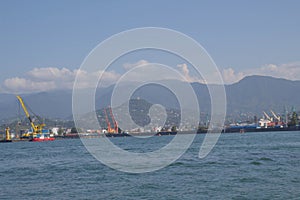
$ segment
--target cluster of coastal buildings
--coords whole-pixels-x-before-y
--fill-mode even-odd
[[[263,117],[259,119],[255,117],[250,121],[239,122],[231,123],[227,123],[223,128],[223,132],[250,132],[269,131],[300,130],[299,126],[300,118],[299,113],[294,111],[283,115],[276,114],[275,112],[271,110],[271,114],[267,114],[266,112],[263,112]],[[134,128],[130,130],[123,130],[119,129],[118,131],[114,132],[114,134],[123,133],[134,133],[132,134],[141,133],[156,133],[161,132],[194,131],[196,130],[200,133],[206,133],[209,128],[209,121],[203,126],[197,127],[193,126],[187,122],[180,129],[175,125],[168,125],[167,127],[157,126],[150,128],[146,129],[142,127]],[[52,127],[49,127],[45,130],[49,133],[51,137],[73,137],[79,133],[77,132],[83,133],[87,135],[102,134],[108,134],[110,133],[108,128],[103,128],[96,130],[91,129],[83,130],[78,129],[74,127],[61,127],[56,126]],[[12,139],[21,138],[32,133],[32,127],[24,130],[19,131],[12,129],[10,136]],[[5,137],[5,131],[0,132],[0,139]]]

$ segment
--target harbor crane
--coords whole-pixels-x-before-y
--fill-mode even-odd
[[[264,110],[263,112],[265,116],[268,120],[272,121],[272,119]]]
[[[118,133],[118,125],[113,115],[111,107],[109,107],[111,117],[114,124],[114,132],[117,133]]]
[[[112,131],[112,130],[108,117],[106,109],[104,107],[104,112],[103,110],[104,113],[107,126],[107,130],[110,134]]]
[[[20,103],[22,107],[27,118],[28,118],[33,131],[31,134],[27,133],[23,134],[23,137],[36,136],[38,134],[42,134],[43,129],[45,126],[45,124],[44,123],[38,124],[36,125],[31,117],[23,100],[20,96],[16,96]]]
[[[275,118],[276,119],[279,121],[281,120],[280,117],[281,116],[277,116],[271,109],[271,112]]]
[[[104,107],[104,111],[103,111],[104,113],[107,126],[107,129],[108,133],[118,133],[118,127],[117,122],[116,122],[112,113],[111,107],[109,107],[109,113],[114,125],[114,128],[112,128],[110,123],[106,109]]]

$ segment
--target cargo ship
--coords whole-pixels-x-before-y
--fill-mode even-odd
[[[225,133],[238,133],[255,132],[270,132],[287,131],[300,131],[300,126],[291,126],[285,127],[279,126],[269,127],[265,127],[247,126],[234,126],[230,127],[224,128],[222,132]]]
[[[281,119],[284,118],[274,113],[276,112],[271,110],[273,117],[269,116],[266,112],[263,112],[264,115],[262,119],[256,120],[254,119],[252,123],[248,122],[241,122],[233,124],[228,125],[223,128],[222,129],[222,133],[236,133],[257,132],[265,132],[284,131],[300,131],[300,127],[298,124],[297,120],[298,116],[297,116],[294,111],[293,118],[295,118],[288,121],[288,116],[286,113],[285,120]],[[197,132],[198,133],[207,133],[208,131],[208,126],[199,126]],[[294,121],[295,122],[291,123],[293,119]],[[209,132],[214,132],[213,130]]]
[[[288,120],[287,114],[285,121],[283,121],[281,116],[277,115],[274,111],[271,110],[273,117],[269,115],[265,112],[263,111],[264,116],[258,121],[251,124],[246,123],[232,124],[224,128],[223,132],[226,133],[233,133],[240,132],[238,133],[253,132],[264,132],[283,131],[295,131],[300,130],[300,127],[296,124],[298,123],[290,124],[289,124],[287,118]]]

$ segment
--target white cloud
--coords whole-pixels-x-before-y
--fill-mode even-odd
[[[59,89],[72,89],[76,75],[80,82],[80,87],[85,88],[92,87],[91,82],[96,79],[98,80],[101,73],[101,71],[91,73],[78,69],[72,70],[65,68],[47,67],[49,68],[35,68],[27,73],[22,77],[15,77],[6,79],[0,86],[1,92],[18,93],[36,92]],[[221,73],[225,84],[229,84],[237,82],[246,76],[256,75],[269,76],[291,80],[300,80],[300,62],[295,62],[280,65],[270,64],[265,65],[258,68],[254,68],[242,71],[236,71],[232,68],[223,69]],[[164,73],[157,76],[158,75],[150,70],[147,71],[143,70],[131,71],[130,80],[137,81],[143,80],[145,76],[149,77],[153,72],[157,79],[173,79],[172,75]],[[203,80],[194,76],[189,69],[188,64],[177,64],[177,70],[184,77],[184,81],[193,82],[199,82],[203,83]],[[122,75],[113,71],[108,71],[103,73],[100,86],[105,87],[116,82]],[[133,64],[127,63],[122,66],[130,72],[132,68],[140,65],[149,64],[149,62],[145,60],[141,60]]]
[[[135,63],[125,63],[122,67],[132,74],[129,76],[131,80],[137,81],[141,81],[146,78],[143,77],[145,76],[149,77],[153,76],[153,80],[157,80],[162,79],[160,80],[171,79],[178,79],[178,76],[174,76],[174,74],[172,73],[157,74],[157,72],[150,69],[143,68],[145,69],[143,70],[137,70],[129,71],[131,70],[135,67],[146,65],[152,66],[151,65],[153,64],[153,67],[160,67],[154,63],[151,63],[146,60],[141,60]],[[175,71],[179,72],[182,76],[182,79],[179,80],[190,82],[199,82],[200,80],[190,75],[190,72],[187,64],[183,63],[184,64],[178,64],[177,67],[178,70]],[[162,72],[167,72],[164,70],[162,70]]]
[[[146,60],[141,60],[135,63],[125,63],[123,66],[124,69],[129,70],[133,68],[138,66],[143,65],[149,64],[150,63]]]
[[[187,64],[183,63],[185,64],[178,64],[177,66],[184,77],[185,79],[185,81],[189,82],[193,82],[196,80],[190,76],[190,72],[188,68]]]
[[[290,63],[278,65],[272,64],[265,65],[260,68],[252,70],[248,70],[246,73],[250,75],[260,75],[271,76],[279,78],[283,78],[291,80],[300,80],[300,62],[293,62],[295,63]]]
[[[236,82],[242,79],[245,75],[241,72],[236,72],[231,68],[227,68],[229,69],[225,69],[222,71],[222,75],[224,83],[229,84]]]
[[[282,78],[290,80],[300,80],[300,62],[294,62],[292,63],[283,64],[279,65],[271,64],[264,65],[258,68],[253,68],[238,72],[235,71],[231,68],[225,69],[222,71],[222,75],[225,83],[229,84],[232,83],[236,82],[240,80],[246,76],[257,75],[266,76],[270,76],[278,78]]]
[[[226,84],[231,84],[239,81],[244,78],[244,77],[253,75],[270,76],[278,78],[282,78],[290,80],[300,80],[300,62],[292,62],[294,63],[280,64],[282,65],[269,64],[261,66],[261,67],[249,69],[241,71],[235,71],[233,68],[229,68],[221,70],[221,74],[224,82]],[[177,66],[187,82],[197,82],[206,83],[201,78],[197,78],[191,74],[187,64],[179,64]],[[216,78],[217,74],[211,74],[213,75],[211,76]]]
[[[68,69],[64,68],[61,69],[53,67],[49,67],[47,68],[35,68],[26,74],[29,79],[36,81],[52,81],[53,79],[58,80],[63,80],[67,79],[69,80],[73,80],[76,75],[76,70],[72,71]]]
[[[48,90],[55,89],[55,82],[53,81],[42,81],[36,82],[28,79],[16,77],[12,78],[10,78],[5,80],[4,82],[4,86],[5,90],[7,90],[11,92],[17,92],[26,91],[24,92],[31,91],[29,92],[36,91],[43,91]]]
[[[72,89],[75,79],[76,75],[80,82],[80,87],[85,88],[92,87],[91,81],[99,78],[100,72],[89,73],[85,71],[76,69],[77,70],[71,70],[64,68],[59,69],[54,67],[49,67],[47,68],[36,68],[26,73],[24,77],[15,77],[6,79],[3,83],[1,87],[5,92],[19,93],[36,92],[52,90],[59,89]],[[120,75],[112,71],[104,72],[101,82],[103,86],[107,86],[114,83],[118,79]]]

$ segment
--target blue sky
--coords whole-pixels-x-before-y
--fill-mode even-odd
[[[60,69],[65,68],[71,71],[78,68],[87,54],[99,43],[110,36],[125,30],[140,27],[151,26],[169,28],[182,32],[198,41],[208,52],[220,68],[229,71],[225,71],[232,79],[260,71],[258,74],[263,74],[270,69],[275,70],[272,75],[277,76],[289,69],[294,69],[293,76],[286,75],[282,77],[297,80],[300,76],[298,69],[300,68],[300,1],[295,0],[283,1],[259,0],[247,1],[150,1],[78,1],[73,0],[67,1],[32,1],[0,0],[0,64],[1,68],[0,79],[0,86],[7,79],[17,77],[30,79],[27,73],[36,68],[47,68],[51,67]],[[127,62],[138,62],[138,60],[130,60]]]

